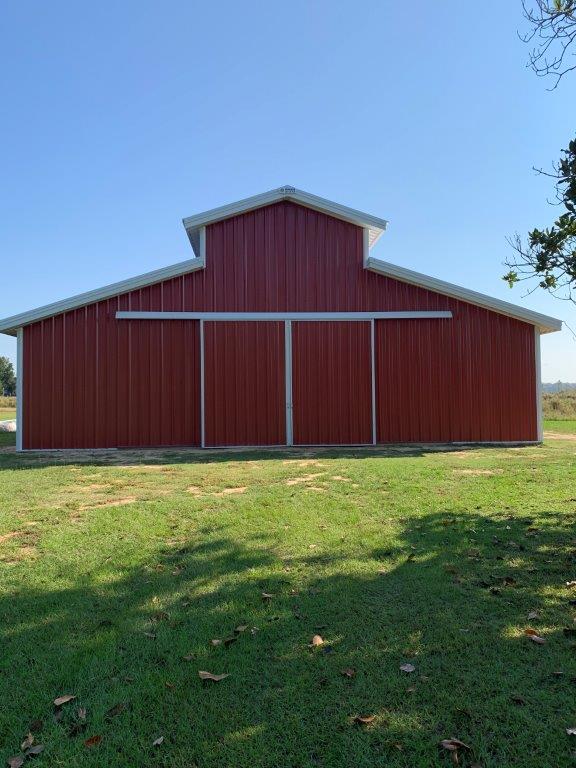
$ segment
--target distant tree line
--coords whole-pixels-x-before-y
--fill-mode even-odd
[[[0,356],[0,395],[7,396],[16,396],[16,378],[13,366],[10,360],[4,356]]]

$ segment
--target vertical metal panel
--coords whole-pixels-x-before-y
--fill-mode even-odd
[[[306,445],[322,444],[337,445],[369,444],[372,440],[371,367],[370,322],[292,322],[293,431],[295,444]]]
[[[24,399],[26,411],[23,434],[24,448],[88,448],[130,446],[199,445],[199,359],[198,322],[188,321],[150,323],[150,327],[117,323],[104,303],[46,320],[25,328]]]
[[[526,324],[470,306],[468,317],[457,323],[450,321],[376,321],[377,412],[378,442],[475,442],[537,440],[536,411],[534,407],[534,332],[526,333]]]
[[[154,321],[154,325],[115,320],[115,310],[202,311],[367,311],[452,310],[453,320],[379,321],[376,328],[378,440],[538,440],[536,398],[536,352],[533,326],[369,271],[363,268],[363,229],[286,200],[206,227],[206,269],[184,275],[27,326],[24,330],[24,402],[23,447],[29,448],[199,444],[199,326],[191,321]],[[315,415],[310,413],[311,425],[301,425],[312,441]]]
[[[284,341],[285,330],[283,322],[204,322],[205,352],[205,426],[207,446],[238,445],[281,445],[286,443]]]

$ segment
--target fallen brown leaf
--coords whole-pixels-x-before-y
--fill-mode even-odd
[[[353,678],[356,674],[356,670],[352,668],[346,668],[342,670],[341,671],[341,675],[342,675],[348,678]]]
[[[324,641],[322,637],[317,634],[312,637],[311,644],[311,646],[315,647],[323,645]]]
[[[576,736],[576,727],[569,727],[571,728],[566,728],[566,733],[571,736]]]
[[[71,695],[67,694],[56,698],[54,701],[54,706],[59,707],[71,701],[76,699],[76,695]]]
[[[216,646],[218,646],[222,644],[222,640],[218,638],[211,640],[211,645]]]
[[[539,619],[539,615],[537,611],[532,611],[528,613],[528,617],[527,615],[528,620],[532,620]]]
[[[25,751],[31,747],[34,742],[34,737],[32,733],[28,733],[28,734],[22,743],[21,746],[22,751]]]
[[[459,749],[463,749],[470,750],[471,748],[467,745],[458,739],[452,738],[450,739],[445,739],[440,742],[440,746],[445,749],[449,751],[455,751]]]
[[[416,667],[413,665],[409,663],[405,663],[400,666],[400,670],[407,673],[411,673],[415,671]]]
[[[228,677],[229,673],[219,674],[216,675],[206,671],[199,671],[198,674],[201,680],[207,680],[211,681],[218,682]]]
[[[248,629],[248,625],[240,625],[236,627],[234,631],[237,633],[241,633],[247,630]]]
[[[91,747],[96,746],[102,741],[102,736],[100,735],[94,735],[84,741],[84,745],[87,747]]]
[[[81,706],[78,710],[78,716],[81,720],[85,720],[86,718],[87,712],[86,708],[82,707]]]
[[[164,739],[164,737],[162,736],[160,736],[152,742],[152,745],[155,746],[159,746],[163,743]]]
[[[261,596],[263,601],[270,601],[274,596],[274,595],[270,593],[262,592],[262,594]]]
[[[24,763],[26,757],[19,755],[8,758],[7,763],[10,768],[20,768]]]
[[[545,639],[541,637],[535,629],[531,628],[524,629],[524,634],[533,642],[537,644],[545,644]]]
[[[368,725],[372,723],[375,719],[375,715],[363,716],[358,715],[354,717],[354,721],[356,724],[363,725]]]

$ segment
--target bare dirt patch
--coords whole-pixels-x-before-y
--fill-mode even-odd
[[[198,486],[188,486],[187,491],[196,497],[205,496],[221,497],[229,495],[242,494],[247,491],[248,487],[246,486],[227,488],[217,492],[205,492]]]
[[[566,433],[548,432],[544,432],[544,439],[557,440],[571,441],[576,441],[576,434]]]
[[[313,466],[322,467],[327,466],[321,462],[316,459],[289,459],[282,462],[285,465],[295,464],[300,467],[304,467]]]
[[[289,486],[293,486],[298,484],[307,483],[315,479],[316,478],[326,474],[326,472],[320,472],[316,473],[312,473],[295,478],[291,478],[285,481],[285,484]]]
[[[216,492],[212,494],[213,496],[220,497],[227,495],[236,494],[241,494],[246,492],[248,486],[244,486],[240,487],[229,488],[225,489],[220,492]]]
[[[81,510],[88,509],[101,508],[126,505],[134,503],[137,501],[136,497],[131,496],[118,499],[114,499],[103,501],[95,501],[89,504],[82,505],[80,508]]]
[[[453,472],[455,474],[467,476],[491,476],[498,475],[503,473],[502,469],[495,470],[483,469],[454,469]]]
[[[22,535],[22,531],[14,531],[3,535],[0,535],[0,543],[2,543],[15,537]]]

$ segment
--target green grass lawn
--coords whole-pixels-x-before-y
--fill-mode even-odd
[[[36,766],[216,768],[406,768],[453,765],[449,752],[438,748],[441,739],[461,738],[472,750],[459,750],[460,766],[543,768],[573,766],[576,737],[565,732],[576,724],[576,586],[566,586],[576,579],[576,443],[562,439],[527,448],[427,451],[228,453],[159,452],[61,455],[0,453],[0,761],[18,754],[29,729],[44,750],[35,760]],[[230,675],[219,682],[201,681],[198,671]],[[67,693],[77,698],[55,709],[53,700]],[[540,645],[524,633],[531,627],[546,641]],[[367,726],[354,723],[357,715],[375,718]],[[321,635],[324,644],[310,648],[313,635]]]
[[[16,418],[16,410],[12,408],[0,408],[0,421],[8,420]]]
[[[547,431],[559,433],[567,433],[576,434],[576,420],[544,420],[544,429]]]

